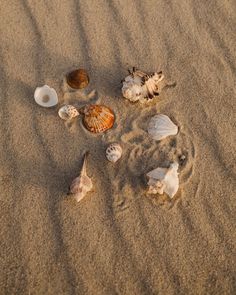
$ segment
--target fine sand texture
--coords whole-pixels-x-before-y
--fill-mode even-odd
[[[236,89],[236,2],[232,0],[188,0],[184,1],[158,0],[106,0],[68,0],[56,1],[12,0],[1,1],[0,14],[0,190],[0,295],[27,294],[69,294],[109,295],[170,294],[236,294],[236,168],[235,164],[236,144]],[[83,128],[81,117],[69,123],[60,119],[57,114],[59,106],[47,109],[36,104],[33,97],[35,88],[46,84],[56,89],[59,97],[59,104],[72,103],[80,106],[90,103],[102,103],[113,109],[116,116],[114,128],[103,134],[93,135]],[[128,74],[127,69],[133,66],[148,72],[162,70],[167,80],[176,83],[175,87],[164,88],[160,96],[148,105],[133,104],[122,98],[120,81]],[[174,160],[179,162],[180,189],[173,199],[163,196],[147,195],[145,173],[159,166],[166,167]],[[82,164],[83,155],[86,150],[90,151],[87,168],[88,174],[93,180],[94,189],[79,203],[67,196],[68,187],[73,179],[79,174]],[[149,118],[158,113],[167,114],[179,127],[179,133],[160,141],[154,141],[146,134]],[[90,84],[85,90],[71,91],[65,83],[65,74],[76,68],[86,68],[90,77]],[[107,161],[105,155],[107,144],[118,141],[123,147],[123,156],[115,165]]]

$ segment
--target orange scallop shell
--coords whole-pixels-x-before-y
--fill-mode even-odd
[[[80,109],[80,112],[84,115],[83,122],[83,123],[87,130],[94,133],[98,133],[103,132],[113,127],[114,122],[115,118],[114,114],[112,110],[106,106],[102,105],[88,105]]]
[[[66,77],[68,85],[72,88],[77,89],[81,89],[86,87],[89,83],[89,77],[86,71],[87,70],[81,69],[77,69],[67,74],[67,77]]]

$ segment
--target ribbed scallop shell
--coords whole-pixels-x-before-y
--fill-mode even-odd
[[[113,127],[114,122],[115,118],[114,114],[112,110],[106,106],[102,105],[89,105],[84,107],[79,110],[84,116],[83,121],[83,123],[87,130],[94,133],[98,133],[103,132]]]
[[[59,109],[58,114],[59,115],[61,119],[65,120],[69,120],[79,115],[79,113],[75,107],[71,105],[65,105],[63,106]]]
[[[121,146],[117,143],[112,143],[114,144],[109,145],[107,149],[106,150],[106,156],[109,161],[114,163],[120,159],[122,155],[122,150]]]
[[[178,132],[178,126],[175,125],[168,116],[162,114],[158,114],[151,118],[148,127],[148,132],[153,139],[158,140],[164,139],[166,137],[172,135],[176,135]]]

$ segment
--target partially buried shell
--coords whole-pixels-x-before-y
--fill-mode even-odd
[[[69,120],[79,115],[79,113],[75,107],[71,105],[65,105],[63,106],[59,109],[58,114],[59,115],[61,119],[65,120]]]
[[[73,196],[76,200],[78,202],[80,202],[85,196],[88,192],[92,190],[93,186],[92,181],[90,177],[88,177],[86,170],[86,164],[88,153],[89,152],[86,152],[84,158],[82,169],[79,176],[75,178],[70,186],[70,189],[69,194]]]
[[[179,166],[177,162],[175,162],[171,164],[169,168],[163,168],[159,167],[147,173],[147,177],[149,178],[148,183],[148,194],[161,194],[165,193],[170,197],[172,198],[177,192],[179,188],[178,168]]]
[[[102,105],[86,105],[88,106],[83,107],[78,111],[84,115],[83,122],[83,123],[87,130],[94,133],[98,133],[103,132],[113,127],[114,122],[115,118],[114,114],[112,110],[106,106]]]
[[[163,114],[158,114],[151,118],[148,127],[148,132],[151,137],[156,140],[161,140],[171,135],[176,135],[178,132],[178,126],[177,126],[173,123],[169,117]]]
[[[68,85],[72,88],[77,89],[81,89],[86,87],[89,83],[89,77],[86,71],[87,70],[81,69],[77,69],[73,71],[69,73],[68,73],[66,78]]]
[[[109,161],[113,163],[117,162],[121,157],[122,155],[122,150],[121,146],[117,143],[112,143],[114,144],[109,145],[107,149],[106,150],[106,156]]]

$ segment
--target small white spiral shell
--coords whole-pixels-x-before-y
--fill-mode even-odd
[[[117,143],[112,143],[114,144],[109,145],[107,149],[106,150],[106,157],[108,160],[109,161],[113,163],[117,162],[121,157],[122,155],[122,150],[121,146]]]

